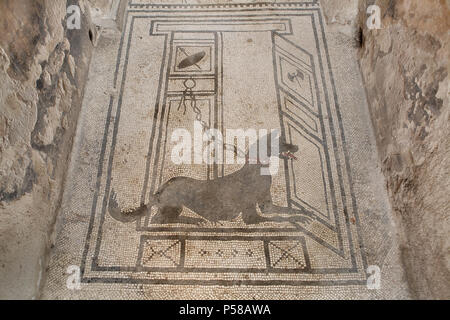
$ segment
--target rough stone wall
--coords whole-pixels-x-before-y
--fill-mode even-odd
[[[425,299],[450,298],[450,268],[449,221],[450,203],[448,194],[450,190],[450,117],[448,71],[450,50],[449,46],[450,0],[320,0],[328,26],[352,38],[353,45],[360,46],[360,63],[378,147],[381,167],[386,178],[386,185],[390,196],[402,248],[403,260],[411,290],[415,297]],[[377,4],[381,7],[382,30],[369,30],[366,26],[368,5]]]
[[[449,220],[450,212],[450,132],[449,79],[448,74],[449,60],[450,0],[391,0],[375,1],[361,0],[360,5],[360,25],[362,30],[361,45],[361,69],[365,83],[381,162],[399,231],[402,247],[403,262],[406,269],[410,288],[415,297],[424,299],[441,298],[450,298],[450,224]],[[369,30],[365,27],[366,9],[371,4],[380,5],[382,14],[382,30]]]
[[[47,0],[1,0],[0,5],[0,23],[2,30],[0,34],[0,298],[36,298],[45,266],[45,255],[51,243],[50,236],[62,194],[65,172],[68,163],[92,49],[91,39],[93,32],[89,12],[84,0],[77,1]],[[66,6],[78,3],[82,14],[81,30],[66,30]]]
[[[127,4],[129,0],[88,0],[91,8],[91,12],[92,20],[96,25],[102,28],[111,29],[117,29],[121,30],[121,27],[123,23],[123,19]]]

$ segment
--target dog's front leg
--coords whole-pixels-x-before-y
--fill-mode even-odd
[[[258,203],[259,207],[261,211],[264,216],[269,218],[274,217],[282,217],[286,219],[285,221],[293,221],[291,219],[297,219],[294,217],[301,218],[299,217],[303,218],[302,221],[297,220],[300,222],[310,222],[314,216],[313,212],[304,209],[300,210],[301,209],[283,207],[275,205],[271,202],[265,201],[267,202]]]

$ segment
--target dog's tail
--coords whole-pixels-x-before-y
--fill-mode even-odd
[[[117,196],[114,190],[111,190],[110,196],[109,200],[108,211],[111,217],[116,220],[123,223],[128,223],[133,222],[142,217],[146,215],[156,201],[155,197],[151,196],[148,204],[142,204],[140,207],[128,210],[121,210],[119,205],[117,201]]]

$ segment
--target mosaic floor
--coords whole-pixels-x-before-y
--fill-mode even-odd
[[[100,40],[92,64],[60,217],[43,295],[47,299],[304,299],[409,298],[401,266],[386,194],[376,160],[376,155],[365,98],[354,49],[343,35],[327,31],[318,1],[264,4],[155,4],[134,0],[129,4],[123,33],[106,31]],[[194,120],[226,137],[229,129],[279,130],[282,145],[295,146],[295,154],[280,159],[277,173],[268,179],[250,178],[250,164],[227,164],[211,161],[200,164],[176,164],[172,156],[178,142],[173,139],[175,130],[186,129],[196,142]],[[140,215],[126,220],[114,214],[115,210],[130,211],[147,203]],[[381,280],[378,290],[369,285]]]

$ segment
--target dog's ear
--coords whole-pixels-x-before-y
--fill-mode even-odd
[[[115,189],[112,189],[110,195],[109,202],[108,207],[109,205],[109,209],[120,209],[117,200],[117,195],[114,190]]]
[[[270,134],[266,134],[266,135],[258,137],[258,139],[252,144],[249,147],[247,155],[248,156],[253,159],[259,159],[262,151],[259,149],[264,145],[262,144],[266,143],[266,148],[268,157],[270,157],[271,153],[271,136]]]

